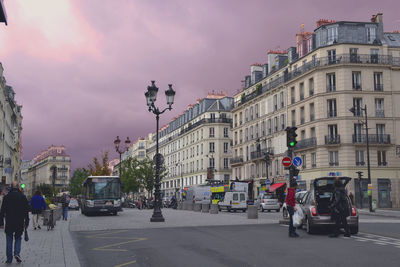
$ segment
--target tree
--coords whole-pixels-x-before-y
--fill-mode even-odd
[[[123,190],[125,192],[138,192],[140,188],[142,185],[142,181],[140,173],[140,167],[141,163],[137,159],[129,158],[121,162],[121,181],[124,185]]]
[[[140,176],[143,186],[147,191],[149,195],[151,195],[153,191],[155,183],[155,165],[151,159],[147,158],[142,161],[141,162],[140,172]],[[166,177],[167,173],[168,173],[164,165],[162,165],[160,169],[159,178],[160,176],[160,181],[165,177]]]
[[[89,164],[88,166],[89,172],[90,175],[97,176],[107,176],[111,174],[111,172],[108,165],[109,158],[108,157],[109,152],[107,151],[105,151],[101,156],[101,165],[98,158],[96,157],[93,158],[93,164]]]
[[[71,195],[76,196],[80,194],[81,192],[82,184],[89,175],[89,172],[84,168],[79,168],[75,170],[71,178],[71,181],[69,186],[69,190],[71,194]]]
[[[50,184],[46,184],[42,183],[36,186],[36,190],[42,191],[40,192],[47,198],[45,199],[50,198],[48,199],[52,198],[53,194],[53,190],[51,185]]]

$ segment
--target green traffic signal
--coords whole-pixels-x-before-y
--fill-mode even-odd
[[[293,147],[295,144],[295,142],[290,142],[290,146]]]
[[[25,188],[25,184],[21,184],[21,188],[24,189]]]

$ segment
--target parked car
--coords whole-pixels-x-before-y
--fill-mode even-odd
[[[331,211],[329,205],[330,205],[331,197],[334,191],[334,187],[335,177],[322,177],[314,180],[313,184],[314,188],[305,194],[304,197],[299,201],[304,215],[303,222],[306,226],[306,232],[312,234],[319,227],[334,227],[335,222],[331,220]],[[356,209],[352,204],[350,199],[347,195],[347,201],[351,214],[347,219],[351,234],[357,234],[360,226],[358,225],[359,219]],[[345,187],[351,179],[350,177],[339,177],[340,180]]]
[[[72,209],[79,210],[79,204],[77,200],[75,199],[71,199],[69,203],[69,209]]]
[[[269,212],[272,210],[276,210],[278,213],[280,210],[281,204],[278,199],[278,198],[275,193],[270,193],[266,192],[260,194],[257,199],[257,204],[256,204],[259,210],[260,209],[263,213],[265,209],[266,210]]]
[[[218,206],[220,211],[224,209],[230,212],[231,210],[235,211],[237,210],[241,210],[246,213],[247,207],[247,193],[243,192],[226,192],[223,200],[218,203]]]

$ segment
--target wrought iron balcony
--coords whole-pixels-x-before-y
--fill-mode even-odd
[[[231,165],[243,163],[244,162],[243,157],[244,156],[237,156],[239,157],[235,157],[230,159],[230,163]]]
[[[326,135],[325,138],[325,144],[330,145],[336,144],[340,144],[340,135]]]
[[[385,117],[384,110],[376,110],[376,117]]]
[[[365,162],[363,161],[360,162],[356,161],[356,166],[364,166],[365,164]]]
[[[317,143],[316,137],[312,137],[312,138],[305,139],[298,141],[294,148],[296,150],[307,148],[314,147],[318,144]]]
[[[250,156],[251,160],[259,159],[261,158],[265,158],[265,156],[266,154],[273,155],[273,148],[271,147],[269,148],[265,148],[258,151],[255,151],[251,152]]]
[[[375,84],[374,87],[375,91],[383,91],[383,84]]]
[[[361,85],[362,84],[353,84],[353,90],[357,91],[361,91],[362,90]]]
[[[336,91],[336,86],[334,85],[327,85],[327,92],[332,92]]]
[[[389,144],[391,143],[389,134],[369,134],[368,137],[369,144]],[[366,144],[367,136],[366,134],[360,134],[354,135],[353,133],[352,137],[353,139],[353,143],[358,144]]]
[[[327,115],[328,118],[335,117],[337,117],[337,111],[335,110],[328,110]]]

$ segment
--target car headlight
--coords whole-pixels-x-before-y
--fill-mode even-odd
[[[114,205],[115,207],[119,207],[121,205],[121,201],[119,200],[114,200]]]
[[[92,200],[87,200],[86,203],[88,207],[94,207],[94,201]]]

